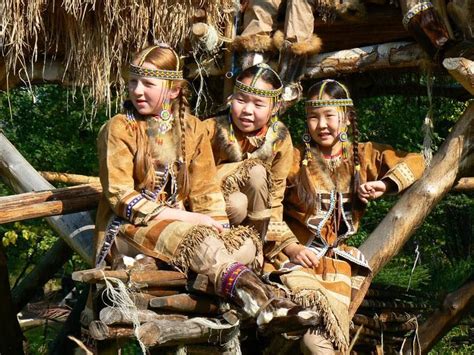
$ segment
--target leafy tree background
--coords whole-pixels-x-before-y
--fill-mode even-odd
[[[37,170],[65,172],[96,176],[98,172],[96,141],[98,131],[107,118],[104,108],[95,106],[82,95],[54,85],[33,86],[32,91],[22,88],[6,93],[0,93],[0,128],[15,146]],[[437,305],[445,294],[456,289],[473,276],[473,229],[474,205],[472,194],[450,193],[438,205],[402,250],[378,275],[375,282],[406,287],[428,293],[432,302]],[[399,96],[388,96],[357,100],[356,104],[362,141],[370,140],[390,144],[399,150],[420,151],[423,135],[421,127],[429,105],[427,97]],[[15,285],[35,264],[58,237],[43,220],[33,220],[0,225],[0,239],[7,250],[11,286]],[[440,146],[467,104],[435,97],[433,104],[435,130],[433,148]],[[382,219],[396,201],[396,196],[371,202],[359,233],[350,241],[355,245],[360,245]],[[305,125],[303,104],[298,104],[287,112],[282,119],[290,127],[294,143],[298,145]],[[432,353],[472,353],[474,345],[452,347],[450,341],[454,336],[465,335],[469,326],[458,326],[438,344]],[[31,337],[32,353],[45,353],[49,340],[55,335],[44,331]],[[52,288],[59,288],[59,278],[86,266],[75,255],[58,274],[58,279],[50,284]],[[8,195],[13,193],[8,186],[0,183],[0,195]],[[413,275],[411,272],[417,251],[421,254]],[[472,314],[465,317],[472,325]]]

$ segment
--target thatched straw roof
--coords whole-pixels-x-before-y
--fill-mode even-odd
[[[0,47],[4,59],[0,63],[0,80],[9,75],[20,75],[28,71],[33,62],[43,63],[53,60],[59,61],[64,67],[64,80],[76,86],[89,86],[93,97],[100,102],[107,101],[110,97],[110,83],[121,90],[124,86],[121,69],[128,61],[130,55],[139,49],[155,41],[167,42],[183,53],[185,44],[190,32],[196,10],[203,8],[206,12],[206,22],[214,26],[218,31],[222,31],[228,22],[232,21],[235,7],[233,0],[69,0],[3,0],[0,5]]]

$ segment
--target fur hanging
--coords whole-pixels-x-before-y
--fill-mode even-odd
[[[233,49],[239,52],[263,52],[274,51],[275,49],[272,39],[269,35],[265,34],[258,34],[250,36],[236,36],[232,44]]]
[[[298,42],[291,44],[290,49],[293,54],[301,56],[304,55],[314,55],[320,52],[322,47],[322,40],[315,34],[313,34],[309,40],[302,42]]]
[[[317,290],[311,290],[303,289],[293,293],[291,298],[295,303],[304,307],[318,312],[322,317],[324,323],[316,328],[325,335],[325,337],[333,343],[337,349],[344,353],[347,351],[349,344],[348,334],[342,329],[340,322],[334,314],[326,297],[323,293]]]
[[[282,30],[276,30],[272,38],[274,47],[279,51],[280,51],[283,49],[285,42],[285,36]]]

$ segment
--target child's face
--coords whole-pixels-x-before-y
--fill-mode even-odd
[[[231,104],[231,114],[233,122],[239,130],[245,133],[250,133],[259,130],[268,123],[274,108],[271,99],[250,94],[238,91],[233,96]],[[272,85],[259,78],[255,84],[256,87],[260,89],[274,89]],[[250,85],[253,78],[247,77],[241,80],[243,84]]]
[[[161,111],[163,101],[167,98],[168,99],[172,98],[173,92],[166,85],[166,81],[156,78],[136,76],[131,73],[128,83],[129,96],[137,111],[142,115],[158,115]],[[153,69],[159,69],[151,63],[146,62],[142,64],[142,68]]]
[[[342,146],[338,136],[341,131],[340,125],[347,125],[349,124],[348,120],[343,117],[341,123],[341,117],[342,113],[338,111],[336,107],[326,106],[325,107],[311,108],[307,108],[307,122],[308,130],[312,138],[318,145],[325,154],[335,154],[339,152]],[[330,98],[323,94],[323,99],[330,99]]]

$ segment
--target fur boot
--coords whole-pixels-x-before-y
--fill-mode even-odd
[[[300,324],[303,328],[308,326],[308,321],[314,320],[315,324],[319,319],[319,315],[313,311],[308,311],[287,299],[275,297],[270,287],[263,283],[258,276],[245,266],[239,263],[235,263],[230,265],[228,269],[222,274],[221,292],[224,296],[228,297],[234,302],[242,308],[244,312],[250,316],[255,318],[258,326],[270,325],[272,321],[282,317],[290,318]]]

